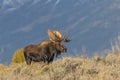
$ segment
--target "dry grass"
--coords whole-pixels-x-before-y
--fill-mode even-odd
[[[12,59],[15,60],[11,63],[13,64],[7,66],[0,64],[0,80],[120,80],[120,40],[120,36],[118,40],[119,43],[116,43],[114,47],[114,45],[112,45],[112,48],[108,55],[104,57],[97,56],[93,56],[95,57],[89,59],[85,58],[77,58],[65,57],[61,59],[57,60],[53,62],[48,65],[49,64],[39,63],[32,63],[31,65],[27,65],[24,63],[18,63],[20,64],[14,63],[14,64],[12,63],[15,62],[18,55],[15,55],[15,58]],[[19,54],[19,53],[20,52],[16,53]]]
[[[48,65],[43,63],[32,63],[32,65],[26,65],[25,63],[19,64],[12,64],[8,66],[2,65],[1,63],[0,68],[0,80],[120,80],[120,53],[116,53],[118,54],[110,54],[103,58],[98,56],[94,56],[94,57],[90,59],[78,58],[74,58],[66,57],[59,60],[57,60],[52,63]]]

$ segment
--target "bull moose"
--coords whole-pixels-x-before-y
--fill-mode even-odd
[[[24,48],[24,55],[26,62],[28,65],[31,64],[32,61],[36,62],[40,62],[43,61],[45,63],[49,63],[53,61],[55,54],[56,56],[56,57],[62,53],[67,52],[67,48],[61,43],[64,42],[70,42],[70,39],[68,39],[62,36],[62,35],[59,31],[55,30],[51,31],[52,30],[48,30],[48,35],[50,38],[50,40],[43,41],[39,44],[35,45],[33,44],[29,45]]]

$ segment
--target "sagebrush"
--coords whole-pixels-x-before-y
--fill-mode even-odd
[[[94,57],[89,59],[90,58],[77,58],[65,57],[61,59],[51,62],[53,63],[47,64],[41,62],[39,63],[33,63],[30,65],[29,66],[24,63],[20,64],[13,64],[8,66],[0,65],[0,79],[3,80],[119,80],[120,78],[120,53],[115,53],[117,54],[109,54],[105,57],[95,56]]]

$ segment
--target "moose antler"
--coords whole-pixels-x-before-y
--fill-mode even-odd
[[[50,40],[57,42],[63,42],[61,41],[66,42],[70,42],[71,40],[62,36],[62,34],[57,30],[52,30],[54,31],[48,30],[48,35],[50,38]]]
[[[53,31],[49,30],[48,31],[48,36],[49,36],[51,41],[56,42],[61,42],[60,37],[60,35],[56,35]]]
[[[58,37],[61,39],[63,39],[63,37],[61,33],[57,30],[53,30],[53,33]]]

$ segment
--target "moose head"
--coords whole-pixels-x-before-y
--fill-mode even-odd
[[[54,30],[52,31],[48,29],[48,35],[50,39],[51,43],[52,41],[55,46],[57,50],[56,54],[56,58],[59,54],[60,55],[61,52],[67,52],[67,48],[64,46],[63,46],[62,42],[70,42],[71,40],[62,35],[58,30]]]

